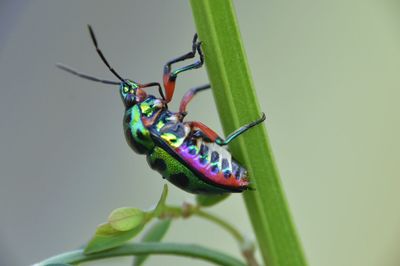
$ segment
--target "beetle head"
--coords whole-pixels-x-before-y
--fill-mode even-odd
[[[127,108],[131,107],[137,103],[139,103],[146,99],[147,95],[137,82],[136,84],[136,82],[129,80],[125,80],[125,82],[121,82],[120,87],[120,93],[122,100]]]

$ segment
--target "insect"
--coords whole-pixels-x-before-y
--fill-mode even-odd
[[[109,64],[99,47],[94,33],[90,25],[88,25],[90,35],[97,52],[103,62],[119,81],[104,80],[77,71],[64,65],[58,64],[58,67],[74,75],[90,80],[107,84],[119,85],[120,94],[125,107],[125,112],[123,120],[123,126],[127,142],[134,151],[147,156],[147,161],[151,168],[157,171],[166,179],[178,187],[188,192],[198,194],[220,194],[234,192],[241,192],[249,188],[249,180],[247,170],[232,158],[231,154],[223,147],[249,129],[265,120],[265,114],[259,119],[243,126],[238,129],[224,139],[201,122],[193,121],[183,121],[187,113],[187,106],[196,94],[210,88],[209,84],[188,90],[181,101],[178,113],[169,110],[167,104],[172,100],[177,76],[183,72],[199,68],[204,64],[204,58],[201,48],[201,44],[196,33],[193,38],[191,51],[166,63],[164,67],[163,80],[164,92],[159,82],[154,82],[142,84],[132,80],[122,78]],[[200,58],[194,63],[172,70],[171,66],[176,63],[196,57],[196,52]],[[157,87],[161,98],[146,93],[146,88]]]

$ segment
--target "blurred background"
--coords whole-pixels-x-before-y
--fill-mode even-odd
[[[195,29],[188,1],[101,1],[1,0],[0,8],[0,265],[28,265],[50,256],[79,247],[92,236],[97,224],[104,222],[111,210],[121,206],[150,207],[158,200],[164,181],[148,167],[144,157],[133,153],[125,142],[122,129],[123,107],[116,87],[99,84],[78,78],[55,68],[55,63],[60,62],[102,78],[115,79],[99,59],[89,38],[86,24],[92,24],[105,55],[121,75],[144,82],[161,81],[162,67],[166,61],[188,51]],[[262,110],[267,114],[267,127],[290,207],[310,265],[334,266],[339,265],[400,265],[400,192],[399,166],[400,134],[399,104],[400,94],[400,4],[394,0],[312,1],[235,1],[239,23]],[[176,220],[165,241],[199,243],[239,256],[237,245],[228,235],[209,223],[194,218],[189,221]],[[222,133],[211,92],[200,94],[190,106],[188,119],[199,120]],[[234,222],[244,233],[254,238],[241,196],[235,195],[212,210]],[[206,73],[203,69],[184,74],[178,79],[175,100],[169,107],[175,110],[184,92],[189,88],[207,82]],[[204,262],[185,258],[153,256],[147,265],[210,265]],[[178,204],[193,197],[171,186],[169,202]],[[130,265],[131,257],[93,263],[88,265]]]

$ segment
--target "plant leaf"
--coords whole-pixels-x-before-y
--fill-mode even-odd
[[[135,236],[143,229],[144,223],[128,231],[119,231],[113,228],[109,223],[105,223],[100,225],[96,230],[95,234],[86,247],[84,251],[85,254],[91,254],[116,247],[121,245]]]
[[[171,219],[162,219],[164,220],[159,220],[155,222],[152,226],[144,235],[141,241],[142,242],[160,242],[160,241],[165,235],[169,228],[171,223]],[[134,260],[133,266],[139,266],[143,264],[148,257],[148,255],[139,255],[141,256],[136,256]]]
[[[227,198],[230,194],[226,193],[227,194],[215,195],[204,195],[200,194],[196,195],[196,201],[199,206],[204,207],[210,207],[217,204]]]
[[[115,209],[110,215],[108,219],[109,224],[116,230],[121,231],[127,231],[139,226],[144,222],[145,218],[145,212],[137,208],[123,207],[121,208]]]
[[[164,184],[163,190],[160,198],[155,208],[152,213],[152,216],[155,217],[159,217],[161,214],[165,205],[166,199],[168,195],[168,188],[167,184]]]

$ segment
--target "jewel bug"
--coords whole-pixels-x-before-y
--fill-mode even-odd
[[[157,171],[166,179],[178,187],[188,192],[198,194],[219,194],[235,192],[241,192],[249,188],[249,180],[247,170],[235,160],[224,146],[249,129],[259,124],[265,120],[265,113],[257,120],[243,126],[233,132],[224,139],[201,122],[193,121],[184,121],[187,111],[187,106],[196,94],[210,88],[209,84],[191,89],[182,98],[178,112],[169,111],[167,104],[172,100],[177,76],[183,72],[200,68],[205,61],[197,34],[193,38],[191,51],[164,64],[163,83],[164,91],[159,82],[142,83],[122,78],[111,66],[100,49],[92,27],[88,25],[89,33],[97,53],[103,62],[119,81],[113,81],[101,79],[80,72],[61,64],[56,64],[59,68],[77,76],[90,80],[107,84],[118,85],[121,97],[125,107],[123,126],[127,142],[134,151],[147,156],[147,161],[151,168]],[[199,59],[191,64],[172,70],[172,64],[194,58],[198,53]],[[146,93],[145,89],[151,87],[157,87],[161,98]]]

